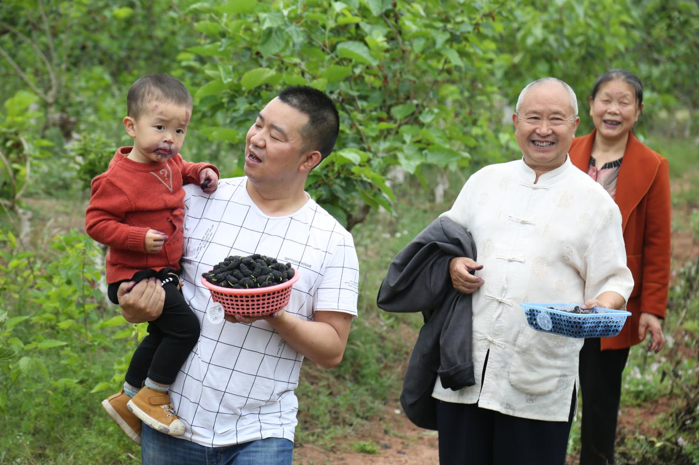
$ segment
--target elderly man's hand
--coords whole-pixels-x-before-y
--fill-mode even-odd
[[[151,278],[141,281],[135,285],[131,282],[122,283],[119,287],[117,293],[117,298],[122,311],[123,316],[129,323],[139,323],[152,321],[158,318],[162,312],[165,299],[165,292],[159,280],[155,278]]]
[[[654,315],[649,313],[641,313],[639,324],[639,336],[642,340],[645,339],[648,332],[651,334],[652,338],[648,346],[648,350],[657,353],[662,349],[665,343],[665,337],[662,330],[661,319]]]
[[[465,294],[471,294],[480,288],[484,283],[483,279],[472,274],[474,271],[482,269],[484,267],[468,257],[458,257],[450,260],[449,269],[453,285],[456,290]]]

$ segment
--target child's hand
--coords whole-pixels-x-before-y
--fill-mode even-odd
[[[218,183],[218,177],[215,171],[210,168],[206,168],[199,172],[200,185],[204,193],[210,194],[216,191]]]
[[[161,232],[151,229],[149,229],[146,234],[145,239],[145,246],[146,252],[151,253],[157,253],[161,251],[165,241],[167,240],[168,236]]]

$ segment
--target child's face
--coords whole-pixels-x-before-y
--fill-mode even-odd
[[[127,133],[134,138],[134,147],[128,157],[133,160],[141,163],[162,162],[174,157],[179,151],[183,144],[191,114],[191,108],[177,104],[157,101],[149,101],[145,110],[136,120],[127,116],[123,122]]]

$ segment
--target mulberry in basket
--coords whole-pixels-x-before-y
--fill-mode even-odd
[[[210,290],[213,300],[221,304],[226,314],[248,317],[258,317],[271,315],[281,310],[288,304],[293,286],[300,278],[299,270],[294,268],[294,276],[286,282],[272,286],[250,289],[233,289],[214,285],[203,277],[201,278],[202,284]]]

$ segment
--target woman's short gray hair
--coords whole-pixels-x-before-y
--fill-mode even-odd
[[[528,84],[521,92],[518,98],[516,105],[515,112],[519,114],[520,107],[526,93],[531,87],[550,81],[555,81],[562,85],[569,95],[570,99],[571,106],[573,109],[576,118],[578,115],[578,109],[577,98],[575,93],[571,87],[565,82],[559,79],[552,77],[545,77],[536,80]]]

